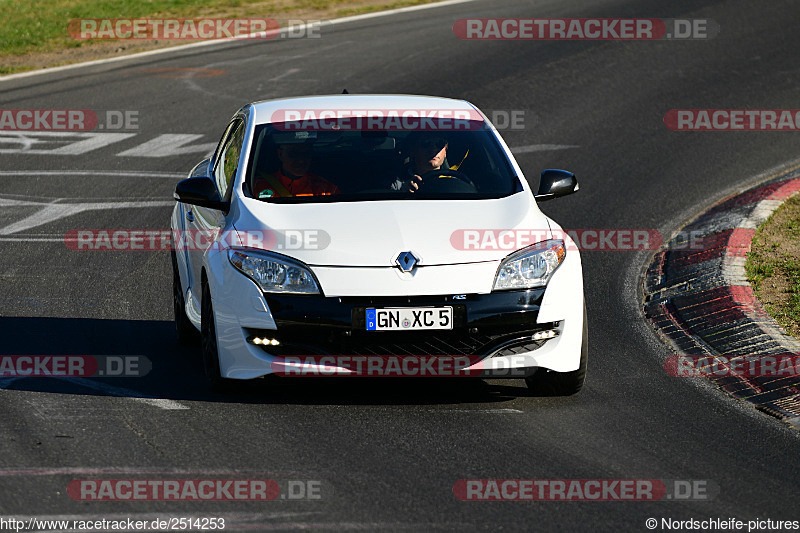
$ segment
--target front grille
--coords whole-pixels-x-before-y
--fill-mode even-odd
[[[377,332],[373,335],[362,334],[356,335],[345,341],[343,348],[347,354],[360,355],[413,355],[436,356],[479,356],[484,355],[500,336],[475,334],[463,332],[448,331],[446,332],[429,332],[422,334],[415,332]]]

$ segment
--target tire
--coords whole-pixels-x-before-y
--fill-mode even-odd
[[[212,390],[218,392],[229,392],[232,387],[233,381],[221,377],[219,360],[217,339],[214,315],[210,292],[208,285],[204,278],[203,282],[201,308],[201,350],[204,373],[208,387]]]
[[[554,396],[567,396],[577,394],[583,387],[587,373],[588,361],[588,325],[586,307],[584,301],[584,314],[580,360],[578,369],[570,372],[558,372],[541,369],[525,379],[527,385],[531,390],[543,395]]]
[[[171,258],[173,274],[173,305],[174,319],[178,341],[182,344],[192,346],[197,346],[200,337],[199,332],[189,320],[185,312],[185,301],[182,289],[178,267],[176,254],[174,250],[171,253]]]

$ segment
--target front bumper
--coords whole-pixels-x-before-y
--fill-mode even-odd
[[[281,343],[279,347],[269,347],[269,352],[280,355],[333,354],[377,355],[409,354],[420,355],[466,355],[489,356],[499,344],[543,329],[545,325],[536,324],[544,289],[500,293],[463,295],[463,299],[455,299],[451,296],[388,297],[379,298],[266,295],[265,299],[277,326],[276,331],[252,331],[252,334],[276,337]],[[453,307],[453,329],[429,331],[366,331],[366,309],[371,308],[416,307],[442,307]]]
[[[484,377],[524,377],[541,368],[562,372],[575,370],[579,365],[583,316],[583,292],[580,256],[571,252],[544,288],[483,294],[411,296],[340,296],[263,294],[256,284],[230,266],[224,254],[209,254],[209,280],[216,319],[221,375],[228,378],[249,379],[281,371],[283,362],[301,356],[434,357],[469,357],[472,364],[465,375],[475,375],[475,369]],[[454,328],[450,330],[424,331],[366,331],[365,316],[367,307],[453,307]],[[532,340],[533,334],[552,329],[556,336],[547,340]],[[253,338],[276,339],[279,345],[253,344]]]

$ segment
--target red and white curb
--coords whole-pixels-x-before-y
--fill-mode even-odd
[[[654,326],[659,335],[680,355],[721,355],[731,361],[744,357],[775,355],[800,357],[800,341],[787,335],[775,320],[762,308],[747,280],[744,265],[755,231],[787,198],[800,191],[800,170],[796,169],[779,177],[721,201],[681,229],[680,235],[692,234],[695,238],[688,247],[685,242],[669,241],[655,256],[645,275],[643,291],[645,316]],[[785,375],[736,375],[732,372],[708,378],[734,397],[750,402],[760,410],[777,417],[796,427],[800,427],[800,378],[797,374]]]

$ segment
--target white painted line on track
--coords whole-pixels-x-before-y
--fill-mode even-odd
[[[285,72],[274,77],[269,80],[270,81],[275,82],[273,81],[278,81],[282,79],[298,72],[300,72],[300,69],[296,68],[291,68]]]
[[[134,148],[121,152],[115,155],[122,157],[130,156],[155,158],[189,154],[194,153],[210,153],[216,148],[217,144],[216,142],[193,145],[188,144],[205,136],[201,134],[162,134],[156,138],[146,142]]]
[[[509,148],[513,152],[511,153],[518,154],[545,151],[561,150],[568,149],[579,148],[579,145],[570,145],[548,144],[535,144],[533,145],[529,145]]]
[[[187,173],[171,173],[147,171],[124,171],[66,170],[0,170],[0,176],[76,176],[93,175],[113,177],[147,177],[160,178],[179,179],[187,177]]]
[[[50,131],[12,131],[2,130],[0,134],[0,154],[39,155],[62,155],[76,156],[113,145],[138,135],[138,133],[114,133],[94,131],[90,132]],[[178,156],[196,153],[208,155],[216,148],[216,143],[189,144],[205,136],[202,134],[162,134],[136,147],[117,154],[119,156],[130,156],[155,158]]]
[[[127,60],[202,47],[240,42],[252,42],[251,37],[257,34],[250,34],[227,39],[213,40],[136,53],[128,55],[90,61],[32,71],[0,76],[0,82],[16,79],[29,77],[56,72],[61,72],[74,69],[117,62]],[[329,26],[394,15],[473,2],[477,0],[447,0],[445,1],[406,7],[372,13],[357,15],[313,23],[286,27],[280,30],[280,34],[294,32],[314,26]]]
[[[267,474],[278,477],[287,476],[296,476],[300,477],[310,475],[306,472],[254,469],[216,468],[149,467],[130,467],[120,466],[98,467],[46,467],[18,467],[0,468],[0,477],[29,476],[85,475],[106,475],[129,474],[141,475],[147,474],[184,475],[234,475],[255,474],[260,475]]]
[[[40,131],[12,131],[2,130],[0,134],[0,144],[17,144],[20,148],[0,148],[0,154],[9,154],[18,153],[38,155],[80,155],[134,137],[135,133],[84,132]],[[65,145],[58,148],[50,149],[34,148],[38,145],[46,144],[47,142]]]
[[[0,237],[0,242],[57,242],[62,243],[66,242],[64,238],[45,238],[23,237]]]
[[[509,408],[499,408],[477,409],[450,409],[445,408],[441,409],[427,409],[426,412],[435,413],[467,413],[472,414],[476,413],[485,414],[521,414],[525,411]]]
[[[23,219],[0,228],[0,235],[8,235],[28,230],[32,228],[50,223],[60,219],[87,211],[128,208],[141,208],[174,206],[176,201],[146,201],[112,202],[64,203],[44,203],[20,201],[0,198],[0,206],[6,206],[21,205],[25,206],[34,205],[44,206],[35,213]]]
[[[109,146],[122,140],[127,139],[137,134],[120,134],[99,132],[86,134],[78,134],[58,132],[36,132],[24,134],[17,132],[11,132],[11,136],[2,137],[4,132],[0,132],[0,142],[19,144],[17,148],[0,149],[0,153],[27,155],[82,155],[88,152]],[[119,157],[134,157],[157,158],[181,156],[196,153],[209,154],[216,148],[216,143],[208,143],[190,144],[205,136],[201,134],[184,134],[162,134],[139,145],[115,154]],[[519,154],[580,148],[580,145],[554,144],[543,143],[509,148],[515,154]],[[49,142],[68,143],[62,147],[45,149],[41,147]],[[42,139],[35,139],[38,134]],[[41,148],[34,148],[37,144]]]

